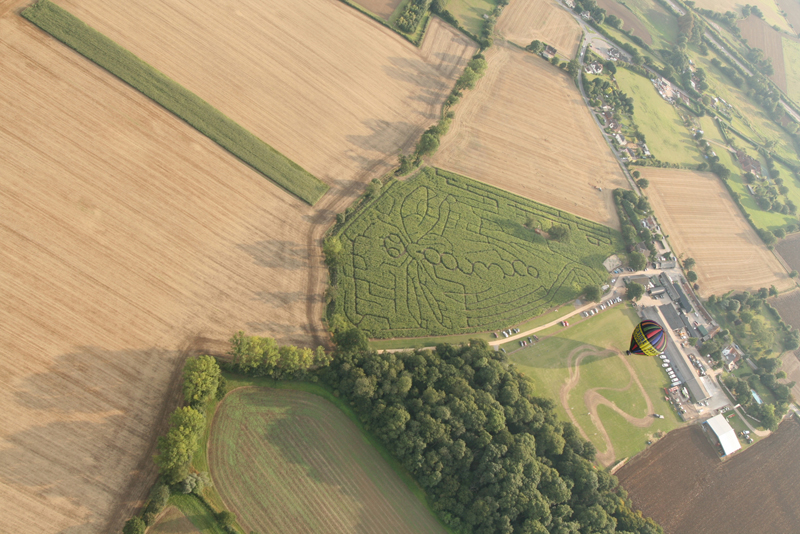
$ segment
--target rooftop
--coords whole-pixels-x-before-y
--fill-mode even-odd
[[[719,414],[705,422],[718,438],[723,450],[724,455],[728,455],[742,448],[732,427],[725,418],[723,414]]]

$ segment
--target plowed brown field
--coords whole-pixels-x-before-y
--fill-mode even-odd
[[[794,291],[788,292],[769,299],[769,303],[773,305],[778,311],[784,321],[796,329],[800,329],[800,289]]]
[[[749,46],[760,49],[764,52],[764,56],[771,59],[774,70],[774,74],[770,77],[783,92],[787,92],[787,82],[785,68],[782,39],[781,34],[761,19],[751,14],[748,18],[738,22],[742,37],[746,38]]]
[[[781,240],[775,245],[775,249],[792,270],[796,270],[800,271],[800,234],[793,234]]]
[[[641,20],[629,9],[616,0],[601,0],[597,2],[598,6],[606,10],[608,15],[614,15],[623,21],[622,29],[631,30],[632,34],[642,39],[647,45],[652,45],[653,39]],[[653,9],[654,10],[661,6],[655,3]]]
[[[451,132],[443,137],[439,151],[432,161],[434,165],[484,182],[614,228],[619,228],[611,193],[615,187],[627,188],[627,183],[572,80],[564,73],[537,56],[498,44],[487,51],[488,70],[474,90],[468,92],[458,108]]]
[[[771,251],[766,248],[718,179],[713,174],[671,169],[642,168],[640,173],[650,181],[647,195],[676,255],[695,259],[701,295],[720,294],[732,289],[749,290],[776,285],[781,291],[794,285]]]
[[[553,0],[512,0],[509,5],[505,8],[496,25],[496,31],[504,38],[523,47],[529,44],[534,40],[539,40],[556,48],[560,54],[571,59],[575,57],[578,43],[582,33],[579,25],[571,14]]]
[[[420,50],[336,0],[224,3],[84,1],[60,4],[180,82],[333,187],[313,209],[272,184],[167,112],[26,22],[13,11],[24,3],[0,3],[0,217],[0,342],[4,356],[0,361],[0,498],[4,507],[2,532],[117,532],[152,483],[154,434],[177,398],[165,398],[186,354],[225,350],[223,341],[239,328],[306,346],[323,342],[321,297],[325,276],[318,247],[322,233],[368,181],[392,165],[400,148],[411,145],[433,120],[458,71],[474,49],[463,36],[434,21]]]
[[[666,534],[719,534],[753,532],[784,534],[795,533],[800,522],[800,508],[796,503],[796,490],[800,469],[796,454],[800,447],[800,423],[793,417],[782,422],[777,432],[724,462],[720,461],[699,425],[676,430],[657,442],[615,473],[622,485],[629,493],[635,507],[664,527]]]

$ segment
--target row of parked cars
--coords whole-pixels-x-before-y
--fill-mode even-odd
[[[689,357],[692,363],[697,369],[700,376],[706,376],[706,371],[705,367],[701,361],[697,358],[693,357],[695,356],[689,353]]]
[[[673,386],[677,386],[681,381],[677,378],[669,360],[663,353],[659,356],[662,361],[662,366],[667,373]]]
[[[510,336],[520,332],[519,328],[510,328],[506,330],[503,330],[501,333],[505,339],[506,338],[510,337]],[[493,334],[495,338],[499,338],[499,336],[496,332]]]
[[[597,307],[583,312],[580,314],[584,317],[589,317],[594,315],[622,301],[622,297],[616,297],[606,301],[602,303]]]

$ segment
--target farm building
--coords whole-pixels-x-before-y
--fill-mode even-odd
[[[549,45],[546,45],[544,50],[541,55],[546,58],[549,59],[556,56],[557,50],[553,47]]]
[[[736,154],[740,165],[745,172],[751,172],[755,174],[760,176],[762,172],[761,163],[756,159],[750,156],[741,150],[737,150]]]
[[[691,375],[691,378],[686,381],[685,384],[689,391],[695,402],[699,403],[700,402],[708,399],[711,397],[704,385],[697,377]]]
[[[648,288],[650,284],[650,278],[644,275],[639,275],[637,276],[630,276],[623,279],[623,281],[626,286],[633,282],[633,283],[637,283],[647,288]]]
[[[711,433],[716,439],[721,447],[723,452],[723,456],[727,456],[742,448],[736,436],[735,432],[722,414],[713,417],[704,423]]]
[[[670,303],[662,305],[659,309],[666,320],[669,328],[673,330],[677,330],[683,328],[683,324],[678,313],[674,306]]]
[[[688,297],[682,287],[681,287],[677,282],[673,284],[678,296],[678,300],[682,308],[688,313],[692,312],[693,308]]]

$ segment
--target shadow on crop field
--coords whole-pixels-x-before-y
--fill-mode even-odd
[[[294,270],[305,268],[308,263],[308,252],[306,247],[296,242],[276,239],[277,240],[264,240],[246,244],[237,244],[236,247],[245,252],[260,266],[271,269],[279,269]]]
[[[53,509],[54,516],[58,517],[60,503],[70,502],[68,509],[81,509],[81,515],[61,518],[62,534],[75,534],[88,531],[113,532],[121,528],[123,521],[141,506],[157,474],[152,458],[156,450],[156,436],[165,433],[169,413],[179,403],[181,363],[185,357],[196,353],[198,346],[191,340],[182,351],[153,347],[137,350],[110,350],[89,346],[55,357],[45,371],[31,374],[14,384],[13,400],[6,410],[28,414],[28,418],[18,419],[19,431],[3,434],[0,455],[0,482],[26,499],[46,501]],[[115,510],[116,514],[109,517],[108,510]]]
[[[372,119],[361,122],[372,132],[365,135],[347,135],[345,139],[363,151],[370,151],[378,153],[378,157],[372,158],[367,158],[359,154],[357,159],[351,154],[347,154],[351,159],[355,159],[362,169],[368,169],[386,159],[386,154],[394,154],[398,152],[402,145],[406,144],[417,128],[414,124],[402,121],[391,121]]]
[[[282,291],[259,291],[254,294],[254,300],[258,300],[266,303],[284,306],[301,302],[321,302],[324,300],[322,295],[316,294],[309,294],[303,291],[294,291],[290,292]]]

